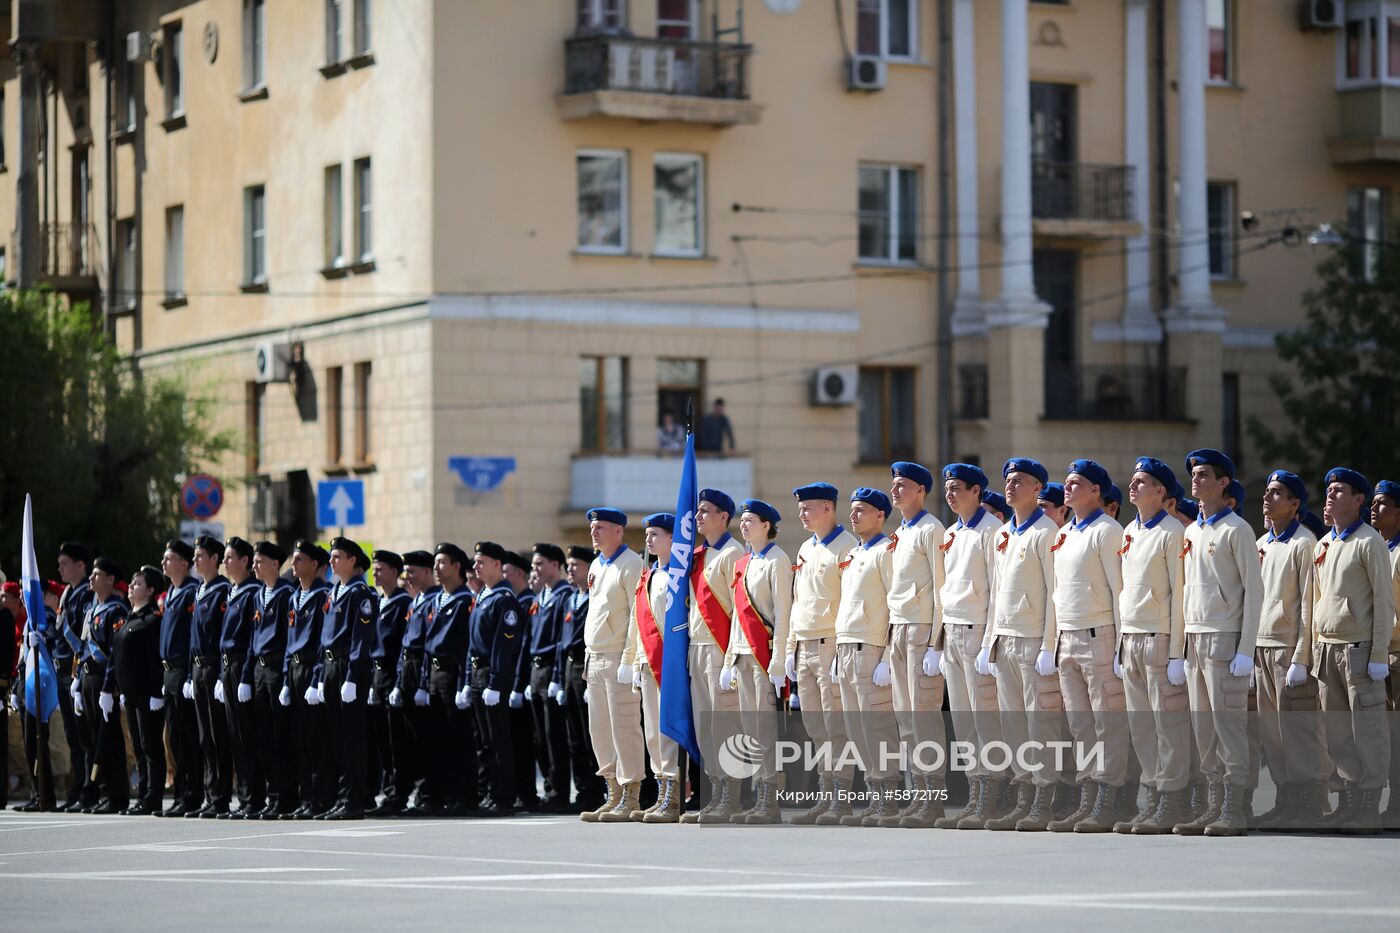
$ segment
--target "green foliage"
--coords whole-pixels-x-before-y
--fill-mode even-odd
[[[182,475],[232,449],[231,436],[210,431],[209,402],[188,397],[182,384],[138,374],[116,351],[85,304],[66,308],[52,293],[8,293],[0,297],[0,566],[11,578],[18,575],[24,495],[33,496],[36,548],[41,573],[54,577],[53,557],[61,540],[77,539],[119,562],[126,573],[159,558],[164,540],[176,533],[180,517],[178,495]]]

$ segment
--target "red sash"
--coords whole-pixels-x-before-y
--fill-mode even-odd
[[[695,594],[696,606],[702,618],[721,651],[727,652],[730,632],[730,619],[722,605],[704,577],[705,556],[708,550],[708,545],[701,545],[695,549],[692,564],[690,581]]]
[[[654,568],[648,568],[643,572],[635,598],[638,620],[639,635],[651,672],[659,685],[661,681],[663,650],[663,639],[652,610],[649,595],[649,584]]]
[[[745,637],[753,651],[755,659],[763,670],[768,671],[772,658],[772,643],[773,633],[770,625],[762,616],[750,597],[745,580],[745,571],[753,554],[746,554],[736,562],[734,588],[734,609]]]

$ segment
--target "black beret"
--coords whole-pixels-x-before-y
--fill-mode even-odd
[[[528,575],[532,568],[529,561],[522,555],[515,551],[506,551],[505,563],[509,565],[517,568]]]
[[[469,561],[466,552],[455,544],[448,542],[443,542],[438,545],[435,551],[436,554],[444,556],[455,563],[462,565],[466,565]]]
[[[500,545],[494,542],[488,541],[479,541],[475,547],[475,554],[480,555],[505,563],[507,559],[508,552]]]
[[[357,566],[366,570],[370,565],[370,560],[359,543],[352,539],[343,536],[339,536],[332,539],[330,543],[332,551],[339,550],[353,558]]]
[[[255,552],[254,547],[244,539],[235,536],[230,538],[227,543],[227,548],[239,556],[249,560],[251,560]]]
[[[221,559],[224,555],[225,547],[223,543],[218,539],[211,535],[206,534],[200,536],[196,539],[194,544],[195,548],[204,550],[206,553],[213,554]]]
[[[406,566],[418,567],[427,569],[431,569],[433,565],[433,555],[427,551],[421,550],[414,550],[403,554],[403,561]]]
[[[192,562],[194,555],[193,548],[186,542],[180,539],[172,539],[166,543],[166,550],[182,558],[188,562]]]
[[[256,554],[273,560],[280,566],[285,561],[287,554],[286,550],[282,547],[274,542],[266,540],[262,540],[257,543],[254,549]]]
[[[538,543],[534,545],[533,552],[538,555],[546,559],[562,565],[566,560],[566,555],[562,548],[552,543]]]
[[[592,563],[596,553],[594,549],[590,547],[577,545],[571,545],[568,550],[568,557]]]
[[[160,569],[151,565],[144,565],[137,571],[136,576],[142,577],[150,589],[156,594],[161,593],[168,589],[169,581]]]
[[[93,556],[91,551],[83,544],[73,541],[60,543],[58,551],[60,555],[65,556],[74,561],[83,563],[89,566],[93,566]]]
[[[328,563],[329,559],[327,551],[315,542],[307,539],[300,539],[295,543],[294,552],[303,554],[313,559],[319,564],[324,565]]]
[[[113,560],[106,557],[97,557],[92,563],[93,569],[114,576],[119,576],[119,565]]]
[[[395,552],[384,549],[375,549],[373,556],[373,560],[377,562],[382,562],[392,567],[398,573],[402,573],[404,566],[404,558]]]

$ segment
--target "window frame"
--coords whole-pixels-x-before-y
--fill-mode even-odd
[[[590,361],[594,364],[595,401],[592,414],[593,428],[599,445],[593,447],[587,446],[583,430],[584,411],[580,408],[580,435],[578,449],[582,452],[592,454],[607,454],[624,453],[629,449],[630,433],[630,401],[628,388],[631,376],[630,358],[619,354],[582,354],[579,358],[581,364]],[[619,422],[621,430],[620,446],[610,445],[607,413],[609,393],[607,378],[607,365],[610,360],[619,360],[621,381]],[[580,395],[584,387],[580,382]]]
[[[343,408],[344,396],[344,366],[337,365],[326,368],[327,423],[326,428],[326,464],[330,467],[338,467],[342,466],[345,449],[343,432],[344,426]]]
[[[323,171],[323,268],[329,270],[340,270],[347,266],[344,232],[343,167],[337,163],[325,167]]]
[[[687,20],[662,19],[660,7],[661,0],[656,0],[656,15],[655,20],[657,37],[671,41],[690,42],[698,40],[701,28],[699,0],[686,0],[689,13]],[[686,27],[686,35],[663,36],[662,32],[663,28]]]
[[[350,48],[352,58],[356,59],[371,55],[373,50],[372,41],[373,37],[372,18],[372,0],[351,0],[352,20],[352,32]]]
[[[373,247],[373,176],[372,160],[369,155],[354,160],[352,164],[352,180],[355,214],[353,220],[355,265],[365,265],[374,262]]]
[[[857,204],[857,263],[863,265],[900,266],[917,266],[922,262],[921,221],[919,210],[922,203],[921,197],[913,214],[914,222],[913,240],[915,256],[911,259],[898,258],[900,240],[903,233],[899,225],[901,209],[899,198],[899,180],[901,172],[912,172],[916,196],[922,195],[922,171],[919,166],[901,163],[860,162],[857,171],[857,203],[860,189],[860,173],[865,170],[877,170],[885,173],[889,192],[889,206],[886,220],[888,228],[884,254],[880,257],[863,256],[861,250],[859,231],[861,220],[870,212],[862,211]]]
[[[264,448],[266,430],[266,384],[255,381],[245,383],[245,427],[248,439],[246,459],[246,475],[255,476],[261,468],[265,459]]]
[[[265,286],[267,282],[267,199],[265,183],[244,186],[244,286]],[[255,219],[255,207],[260,208],[262,217]]]
[[[345,23],[344,8],[346,0],[324,0],[325,57],[324,65],[331,66],[340,64],[345,58]]]
[[[606,30],[627,28],[628,0],[577,0],[576,7],[575,28],[580,31],[587,30]],[[614,5],[616,9],[616,22],[610,25],[607,22],[609,5]]]
[[[698,258],[706,255],[707,245],[705,159],[704,154],[669,151],[659,151],[653,154],[652,164],[653,210],[653,255],[670,258]],[[663,250],[660,245],[660,213],[657,201],[659,189],[656,176],[659,165],[664,159],[676,164],[687,163],[694,165],[696,179],[694,200],[696,217],[695,224],[696,246],[690,250]]]
[[[879,50],[875,54],[882,60],[894,62],[922,62],[920,35],[921,19],[920,0],[907,0],[908,21],[907,23],[910,47],[908,53],[896,54],[890,52],[890,19],[889,0],[872,0],[878,4],[878,38]],[[859,0],[855,12],[857,22],[856,46],[859,50]],[[856,52],[863,55],[872,53]]]
[[[624,149],[592,148],[575,149],[574,159],[576,227],[575,251],[584,254],[609,255],[627,255],[631,245],[630,208],[630,163],[629,152]],[[621,242],[616,246],[584,245],[580,236],[583,218],[581,211],[580,160],[586,158],[616,158],[621,164],[621,184],[619,209],[621,222],[619,226]]]
[[[698,424],[698,419],[705,410],[705,391],[707,371],[706,359],[699,357],[676,357],[657,357],[657,378],[656,391],[657,401],[656,424],[659,429],[663,410],[662,401],[663,395],[668,393],[693,395],[693,412]],[[662,362],[694,363],[697,368],[697,377],[695,383],[691,384],[661,381]],[[678,425],[685,425],[685,411],[672,411]]]
[[[266,0],[243,0],[241,45],[242,61],[242,91],[245,95],[266,89]]]
[[[1336,87],[1340,90],[1400,86],[1400,74],[1389,75],[1390,51],[1390,21],[1394,20],[1400,25],[1400,0],[1350,0],[1345,6],[1345,18],[1336,40]],[[1354,78],[1347,76],[1349,26],[1354,23],[1363,23],[1360,65],[1370,64],[1371,68],[1359,67],[1360,75]]]
[[[165,213],[164,288],[164,298],[167,303],[186,300],[187,296],[185,287],[184,238],[184,204],[167,206]],[[178,231],[173,230],[176,225],[171,222],[178,217]],[[172,270],[178,270],[178,282],[172,275]]]
[[[116,282],[113,290],[114,306],[120,310],[132,311],[138,307],[139,287],[138,231],[135,216],[116,219],[115,229],[116,251]]]
[[[1208,86],[1229,87],[1236,85],[1236,13],[1234,0],[1220,0],[1224,17],[1224,44],[1225,66],[1223,78],[1212,75],[1211,50],[1210,46],[1209,1],[1207,0],[1206,11],[1206,28],[1205,47],[1206,70],[1205,81]]]
[[[178,120],[186,115],[185,75],[185,52],[183,24],[181,20],[174,20],[163,25],[163,50],[161,62],[161,70],[164,87],[165,109],[165,121]]]
[[[370,428],[370,416],[372,365],[371,361],[362,361],[354,364],[353,371],[354,385],[353,410],[354,414],[353,435],[354,462],[357,466],[364,467],[372,464],[372,434]]]
[[[880,419],[880,450],[878,458],[870,459],[862,448],[863,426],[857,412],[857,461],[862,464],[887,463],[902,459],[917,459],[918,429],[918,389],[919,367],[915,365],[879,365],[875,366],[859,366],[857,372],[857,396],[859,401],[860,386],[865,374],[879,374],[881,379],[880,398],[878,408]],[[911,434],[907,449],[897,449],[892,438],[892,397],[893,377],[895,373],[908,373],[910,378],[909,409],[910,413],[909,422]]]
[[[1218,235],[1223,241],[1221,252],[1222,260],[1221,271],[1209,270],[1209,277],[1214,281],[1235,281],[1239,279],[1238,258],[1238,237],[1233,218],[1237,217],[1238,183],[1230,180],[1212,180],[1207,182],[1207,203],[1208,237],[1207,247],[1208,261],[1213,249],[1213,241]],[[1226,222],[1223,226],[1216,227],[1209,224],[1210,213],[1209,206],[1211,188],[1226,192],[1227,201],[1222,212]]]
[[[127,60],[124,55],[117,71],[118,99],[114,115],[118,121],[113,134],[119,137],[133,136],[137,131],[139,120],[139,94],[137,88],[139,77],[139,63]]]
[[[1368,284],[1373,283],[1377,276],[1377,264],[1381,257],[1390,223],[1392,190],[1380,185],[1354,185],[1347,188],[1347,223],[1348,233],[1353,239],[1362,235],[1363,242],[1352,245],[1360,250],[1358,255],[1361,265],[1359,269],[1353,267],[1351,271],[1352,280]],[[1370,192],[1375,192],[1375,200],[1378,204],[1379,215],[1374,224],[1380,235],[1379,242],[1371,243],[1363,230],[1358,230],[1353,217],[1353,198],[1361,198],[1359,210],[1363,227],[1370,223],[1368,205]]]

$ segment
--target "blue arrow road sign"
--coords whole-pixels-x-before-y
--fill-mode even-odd
[[[365,504],[364,484],[363,480],[325,480],[317,483],[317,524],[323,528],[336,528],[363,525],[365,521]]]

